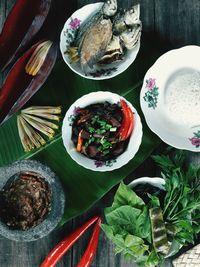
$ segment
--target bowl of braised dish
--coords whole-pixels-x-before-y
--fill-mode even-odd
[[[80,165],[88,169],[96,171],[109,171],[120,168],[129,162],[134,156],[138,150],[141,143],[142,135],[142,126],[140,118],[135,108],[125,98],[113,93],[100,91],[85,95],[79,99],[70,107],[65,116],[62,128],[62,137],[64,145],[69,155]]]

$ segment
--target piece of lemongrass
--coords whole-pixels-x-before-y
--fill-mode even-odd
[[[24,127],[26,132],[29,136],[31,140],[32,140],[36,147],[37,148],[41,147],[41,145],[45,145],[46,143],[46,142],[42,136],[37,132],[35,130],[30,124],[28,124],[26,120],[21,116],[21,120],[23,120],[23,123],[25,127]]]
[[[33,106],[22,110],[21,112],[23,113],[32,114],[38,115],[43,113],[54,114],[61,114],[61,106],[53,107],[55,106]]]
[[[25,152],[30,152],[33,146],[32,145],[30,140],[23,127],[21,123],[21,116],[19,116],[21,115],[17,116],[17,121],[18,131],[22,146],[23,146]]]
[[[23,125],[24,130],[33,144],[34,146],[34,148],[40,148],[41,146],[40,141],[39,143],[37,139],[36,139],[34,134],[35,132],[34,128],[29,125],[24,119],[21,115],[20,119],[22,127]]]
[[[25,65],[25,69],[27,73],[28,74],[33,76],[37,75],[37,74],[41,68],[44,62],[51,47],[53,43],[52,42],[48,40],[49,41],[45,41],[38,45],[37,47],[30,58],[26,66]]]
[[[47,136],[51,139],[52,139],[55,134],[55,131],[49,127],[46,126],[38,122],[37,122],[26,116],[26,114],[23,114],[22,117],[33,127],[42,133]]]
[[[34,121],[38,122],[47,126],[53,129],[57,129],[60,127],[54,123],[51,122],[44,119],[40,118],[39,117],[28,114],[25,114],[25,115]]]

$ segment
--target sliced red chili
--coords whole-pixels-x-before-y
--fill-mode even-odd
[[[89,243],[87,248],[83,256],[77,266],[78,267],[89,267],[91,264],[93,260],[97,249],[99,237],[100,231],[101,219],[100,217],[96,223],[94,230]]]
[[[134,117],[133,113],[131,109],[126,102],[122,99],[121,98],[120,103],[122,108],[123,118],[122,124],[119,130],[118,134],[120,137],[120,141],[125,141],[131,134],[133,130],[134,126]]]
[[[54,267],[57,263],[64,255],[74,244],[86,231],[90,226],[96,222],[99,218],[98,216],[95,216],[83,225],[77,229],[63,240],[51,251],[40,266],[41,267]]]
[[[134,114],[130,107],[128,106],[129,121],[130,122],[128,131],[127,132],[126,139],[129,138],[134,128]]]

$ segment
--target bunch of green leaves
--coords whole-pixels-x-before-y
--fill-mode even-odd
[[[134,191],[127,186],[121,183],[116,193],[112,207],[106,208],[105,213],[107,224],[102,224],[102,228],[108,237],[115,245],[115,249],[116,253],[122,253],[126,259],[130,259],[135,261],[138,265],[143,266],[155,266],[163,261],[163,257],[157,254],[152,245],[152,241],[151,226],[149,215],[149,211],[147,206],[141,198],[136,195]]]
[[[164,155],[158,156],[153,156],[153,158],[157,164],[161,167],[162,175],[165,180],[165,184],[166,194],[164,201],[163,217],[167,223],[175,227],[175,234],[174,238],[181,246],[186,245],[190,243],[194,243],[194,238],[200,231],[200,167],[190,164],[186,164],[186,160],[184,152],[180,151],[174,156],[168,156]]]

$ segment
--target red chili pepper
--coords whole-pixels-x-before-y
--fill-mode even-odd
[[[95,255],[97,249],[99,237],[101,221],[101,219],[100,217],[96,223],[94,230],[89,243],[87,248],[83,256],[77,266],[78,267],[89,267],[91,264]]]
[[[99,218],[98,216],[95,216],[83,225],[77,229],[72,233],[68,236],[55,247],[44,260],[40,267],[54,267],[57,263],[64,255],[85,232],[90,226],[96,222]]]
[[[129,138],[133,130],[134,126],[134,114],[130,107],[128,106],[129,120],[130,123],[129,128],[127,132],[127,134],[126,138]]]
[[[125,140],[131,135],[134,125],[134,116],[132,111],[125,101],[121,99],[120,101],[122,109],[123,117],[123,119],[122,124],[119,130],[118,135],[120,135],[120,141],[124,141]]]

